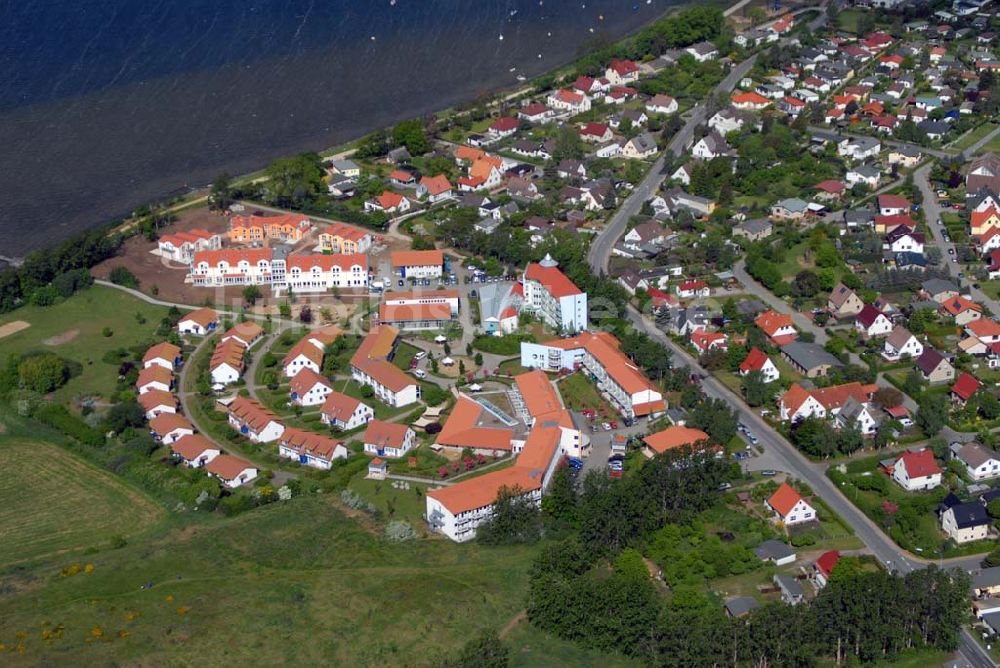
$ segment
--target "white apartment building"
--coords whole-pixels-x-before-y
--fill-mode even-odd
[[[523,276],[524,308],[532,311],[551,326],[572,333],[585,331],[588,326],[588,313],[587,294],[579,289],[558,267],[558,263],[548,255],[540,263],[529,263]]]

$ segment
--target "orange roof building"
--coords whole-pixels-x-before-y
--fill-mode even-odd
[[[528,263],[523,276],[524,307],[534,312],[552,327],[571,332],[585,331],[588,327],[588,317],[587,294],[580,290],[558,267],[558,263],[547,255],[540,263]]]
[[[494,454],[505,451],[509,452],[513,450],[512,440],[515,431],[494,417],[480,404],[465,396],[460,396],[453,408],[436,440],[437,445],[462,451],[465,447],[484,454]]]
[[[773,344],[779,347],[796,340],[798,333],[794,326],[792,317],[788,315],[769,310],[758,315],[754,322],[768,337]]]
[[[170,444],[172,453],[183,460],[187,465],[193,468],[201,468],[221,454],[219,447],[200,434],[189,434]]]
[[[443,252],[439,250],[412,250],[408,251],[395,251],[391,253],[390,260],[393,271],[398,273],[402,278],[438,278],[443,274],[444,260]]]
[[[278,455],[295,460],[304,465],[324,470],[331,469],[334,459],[346,459],[349,455],[347,448],[337,439],[296,428],[287,428],[279,439]]]
[[[806,502],[798,492],[787,483],[783,483],[776,492],[766,501],[766,505],[774,512],[777,519],[787,525],[799,524],[816,520],[816,510]]]
[[[388,325],[378,325],[371,330],[352,357],[351,362],[352,377],[358,382],[373,388],[378,399],[394,407],[400,407],[414,403],[420,398],[420,386],[412,376],[406,374],[391,362],[395,352],[400,330]]]
[[[699,443],[707,442],[709,438],[708,434],[701,430],[680,426],[672,426],[659,432],[649,435],[643,439],[644,445],[643,453],[650,458],[656,455],[661,454],[669,450],[686,447],[692,447]]]
[[[257,478],[258,470],[252,463],[237,457],[220,453],[205,465],[206,471],[218,478],[224,485],[230,488],[236,488]]]
[[[365,253],[371,248],[372,236],[368,231],[348,225],[344,223],[337,222],[329,225],[318,235],[320,249],[334,253],[349,254]]]
[[[416,435],[413,429],[404,424],[387,422],[373,419],[369,422],[366,430],[362,438],[365,452],[379,457],[394,458],[402,457],[416,445]]]
[[[320,413],[323,423],[338,428],[343,431],[350,431],[365,424],[374,417],[374,409],[356,398],[336,391],[328,394],[321,408]]]
[[[267,443],[277,440],[281,435],[285,428],[279,417],[256,401],[239,395],[228,407],[228,421],[231,427],[252,441],[258,443]]]

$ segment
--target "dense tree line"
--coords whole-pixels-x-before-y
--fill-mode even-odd
[[[660,454],[634,473],[617,481],[593,472],[577,487],[567,469],[559,469],[541,509],[547,527],[556,529],[560,540],[545,544],[533,563],[527,606],[528,617],[538,628],[597,650],[621,652],[651,665],[668,666],[813,666],[824,656],[839,663],[888,661],[905,650],[926,648],[955,649],[967,602],[969,580],[961,571],[944,571],[932,567],[903,576],[863,569],[857,560],[842,559],[829,583],[810,605],[767,604],[744,619],[725,618],[719,603],[700,589],[703,578],[737,574],[761,566],[745,542],[726,545],[703,537],[698,518],[719,502],[718,486],[734,474],[732,463],[686,449]],[[664,597],[650,577],[642,552],[651,556],[662,569],[671,592]],[[762,527],[754,540],[768,537],[767,528]]]
[[[39,298],[45,301],[54,293],[65,298],[92,283],[87,270],[115,254],[122,243],[121,235],[111,233],[106,226],[70,238],[52,248],[31,252],[20,267],[6,267],[0,271],[0,312],[10,311],[31,298],[37,290],[46,296]]]

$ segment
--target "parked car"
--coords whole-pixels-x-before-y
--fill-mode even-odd
[[[426,372],[420,369],[414,369],[414,374],[417,378],[422,379],[426,377]]]
[[[910,427],[914,426],[915,422],[911,418],[905,417],[898,420],[899,423],[904,427]]]
[[[617,421],[611,421],[610,424],[612,429],[618,429],[618,425]]]
[[[398,282],[398,287],[404,287],[404,281],[403,279],[399,279]]]
[[[762,476],[771,477],[775,476],[778,473],[774,470],[767,469],[769,470],[762,470],[761,473]]]
[[[608,422],[603,422],[601,426],[604,431],[611,431],[612,427],[611,426]]]
[[[419,360],[420,360],[426,357],[427,355],[426,351],[419,351],[414,355],[414,359]]]

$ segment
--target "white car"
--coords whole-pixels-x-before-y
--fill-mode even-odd
[[[427,352],[425,351],[419,351],[414,355],[413,359],[417,360],[421,360],[427,356]]]
[[[611,431],[611,425],[607,422],[603,422],[601,426],[604,431]]]
[[[899,419],[899,423],[904,427],[910,427],[914,426],[914,422],[911,418],[906,417]]]
[[[422,379],[426,377],[426,372],[420,369],[416,369],[412,371],[416,377],[420,379]]]

